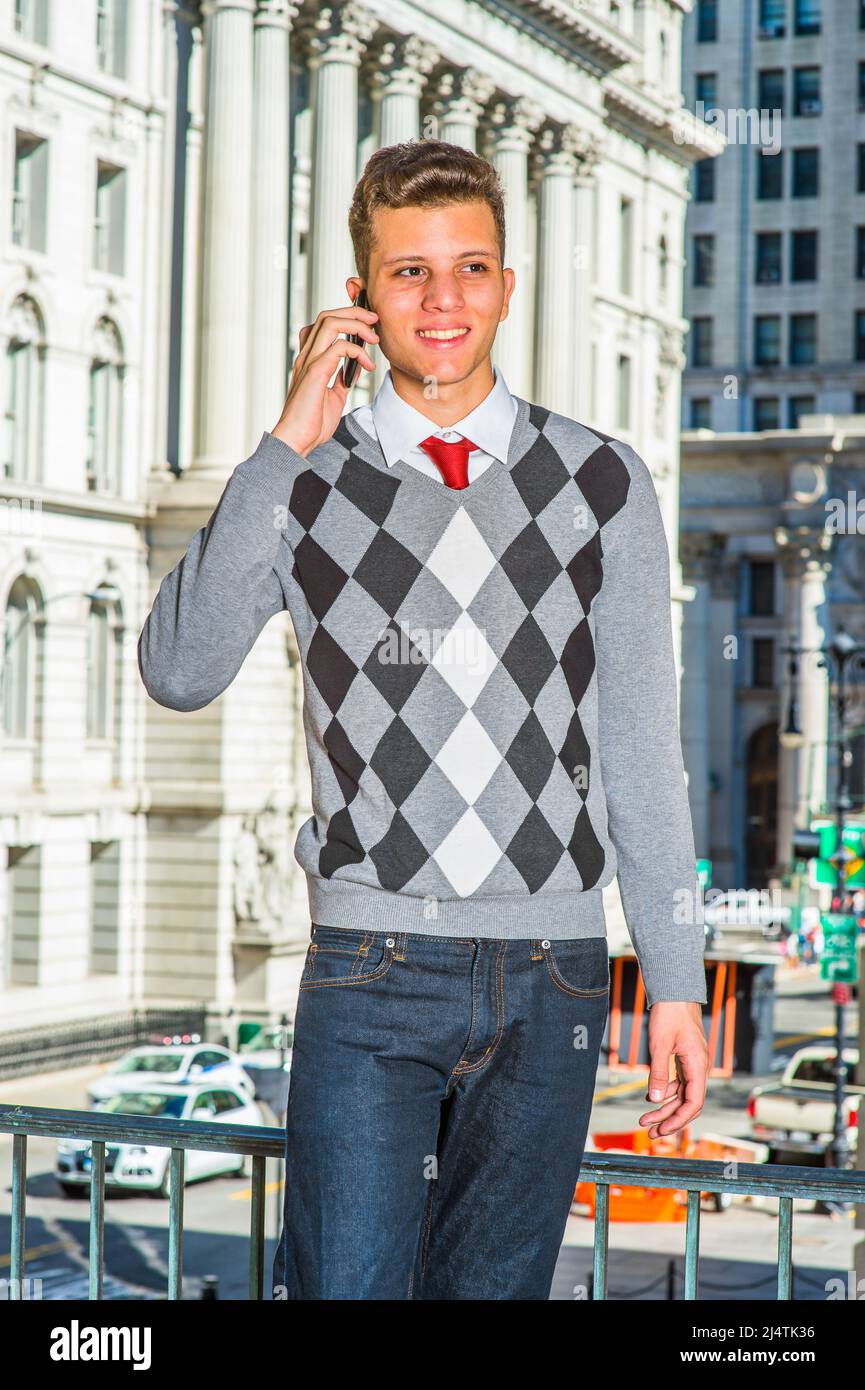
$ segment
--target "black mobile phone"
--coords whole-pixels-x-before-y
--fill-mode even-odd
[[[343,382],[346,387],[351,387],[354,383],[361,365],[359,361],[352,357],[347,357],[343,366]],[[362,287],[354,302],[355,306],[362,308],[369,308],[366,292]],[[369,346],[360,335],[348,334],[347,340],[358,345],[364,345],[369,352]]]

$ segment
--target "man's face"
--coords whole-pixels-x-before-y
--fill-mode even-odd
[[[368,287],[369,303],[380,317],[374,326],[379,334],[381,351],[393,369],[422,382],[432,379],[443,385],[463,382],[488,360],[499,323],[507,316],[509,299],[514,287],[514,271],[501,267],[492,211],[484,201],[431,208],[380,209],[374,214],[375,238],[370,260]]]

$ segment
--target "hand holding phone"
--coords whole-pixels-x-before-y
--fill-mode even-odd
[[[349,357],[344,362],[342,372],[343,383],[346,388],[351,388],[356,380],[360,366],[359,358]],[[355,308],[368,309],[369,307],[365,288],[361,288],[354,302]],[[359,346],[363,341],[359,335],[350,334],[346,336],[349,341]]]
[[[318,445],[331,437],[343,414],[348,391],[356,378],[358,366],[374,372],[375,364],[368,351],[380,340],[374,324],[379,316],[367,306],[365,293],[360,292],[353,304],[336,309],[321,311],[313,324],[304,326],[299,333],[299,349],[293,364],[288,392],[279,420],[270,432],[289,447],[305,457]]]

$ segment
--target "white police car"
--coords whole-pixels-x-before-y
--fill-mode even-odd
[[[255,1085],[237,1055],[221,1045],[200,1042],[185,1044],[143,1045],[132,1049],[111,1065],[105,1073],[86,1088],[91,1103],[104,1100],[113,1095],[153,1084],[186,1084],[216,1081],[241,1090],[250,1098],[254,1097]]]
[[[268,1123],[260,1106],[245,1093],[215,1080],[211,1083],[182,1086],[157,1082],[118,1093],[95,1105],[96,1111],[120,1115],[157,1117],[223,1124],[264,1125]],[[157,1196],[168,1197],[170,1176],[170,1148],[150,1144],[105,1142],[105,1188],[145,1189]],[[75,1196],[89,1189],[92,1164],[90,1140],[59,1140],[54,1173],[61,1189],[66,1195]],[[187,1182],[221,1174],[244,1174],[245,1155],[188,1148],[185,1152],[185,1177]]]

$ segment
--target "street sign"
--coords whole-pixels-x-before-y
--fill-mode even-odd
[[[865,886],[865,825],[858,822],[849,822],[844,825],[842,853],[845,858],[843,873],[843,885],[850,890]],[[816,883],[836,886],[838,881],[837,862],[832,862],[838,848],[837,826],[835,822],[814,820],[811,826],[819,835],[819,853],[814,862]]]
[[[698,881],[702,888],[706,888],[711,886],[712,872],[712,861],[708,859],[697,859],[697,873]]]
[[[820,968],[821,978],[840,984],[852,984],[858,980],[857,953],[858,924],[856,917],[850,914],[828,912],[820,914],[823,931],[823,948],[820,958]]]

